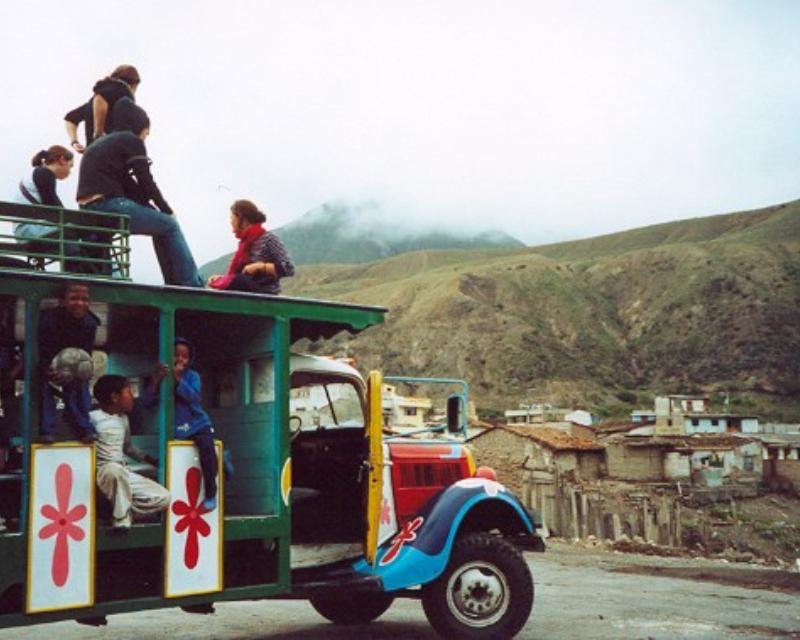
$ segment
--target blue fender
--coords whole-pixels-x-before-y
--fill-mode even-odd
[[[447,566],[458,529],[466,517],[479,504],[485,506],[489,502],[507,505],[505,511],[509,511],[520,519],[515,524],[529,534],[534,532],[534,524],[527,512],[516,496],[499,483],[488,479],[473,477],[456,482],[431,499],[393,538],[378,549],[376,564],[374,568],[362,559],[353,565],[353,569],[359,573],[380,576],[385,591],[392,591],[427,583],[437,578]]]

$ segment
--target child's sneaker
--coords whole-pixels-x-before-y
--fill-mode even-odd
[[[211,512],[217,508],[217,501],[216,497],[210,497],[212,498],[207,498],[203,501],[202,506],[207,512]]]

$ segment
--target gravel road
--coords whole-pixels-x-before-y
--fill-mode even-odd
[[[717,561],[651,557],[582,549],[555,542],[545,554],[526,554],[536,581],[535,611],[518,638],[550,640],[583,639],[611,640],[630,639],[727,638],[734,640],[787,638],[800,638],[800,574],[765,570],[744,565],[726,565]],[[173,609],[110,616],[108,627],[96,628],[65,622],[0,631],[0,640],[90,640],[110,638],[117,640],[167,639],[172,640],[233,639],[237,640],[320,639],[368,638],[373,639],[434,638],[417,601],[400,599],[376,623],[354,627],[337,627],[326,622],[304,601],[267,601],[218,604],[213,616],[192,615]]]

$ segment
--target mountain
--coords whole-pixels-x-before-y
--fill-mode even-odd
[[[295,277],[284,281],[286,294],[307,296],[389,306],[387,322],[358,336],[343,335],[326,344],[300,345],[308,349],[356,356],[363,370],[378,367],[391,374],[465,377],[480,408],[499,411],[525,401],[540,400],[586,406],[607,414],[623,414],[636,405],[651,406],[653,393],[707,392],[717,399],[730,391],[735,411],[753,411],[771,419],[800,420],[800,201],[764,209],[674,222],[589,239],[523,249],[419,251],[360,265],[304,266]]]
[[[295,264],[324,264],[365,263],[404,253],[421,250],[452,249],[523,248],[525,244],[499,230],[490,230],[475,234],[438,231],[434,229],[404,229],[403,222],[385,214],[376,203],[366,203],[359,206],[327,204],[308,212],[298,220],[274,230],[287,248]],[[230,253],[204,265],[200,269],[204,276],[225,271],[234,253]]]

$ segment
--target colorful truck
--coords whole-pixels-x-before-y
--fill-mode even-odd
[[[3,345],[21,354],[24,371],[16,385],[2,379],[2,436],[12,444],[5,449],[0,511],[6,527],[0,534],[0,628],[69,619],[100,625],[113,613],[179,606],[191,612],[210,613],[217,602],[274,598],[307,598],[318,612],[337,624],[367,623],[381,615],[397,597],[419,598],[430,622],[443,637],[510,638],[525,625],[533,605],[533,579],[520,548],[543,550],[535,515],[489,473],[477,472],[469,448],[457,441],[387,438],[382,434],[381,374],[372,371],[366,380],[350,363],[292,352],[292,345],[304,339],[324,340],[344,331],[358,333],[384,321],[384,308],[315,300],[135,284],[118,268],[78,277],[90,288],[92,309],[102,320],[93,355],[99,369],[127,377],[134,389],[142,391],[156,362],[170,362],[175,336],[187,337],[196,347],[195,367],[203,381],[202,401],[214,423],[220,448],[236,462],[234,475],[220,481],[219,507],[209,513],[201,508],[202,489],[194,444],[172,439],[173,405],[170,377],[160,386],[161,401],[155,409],[141,407],[132,417],[133,441],[160,461],[157,468],[130,463],[132,468],[159,481],[170,490],[170,509],[160,517],[137,523],[122,536],[108,525],[109,506],[95,488],[94,445],[76,441],[65,425],[54,444],[38,444],[39,391],[44,383],[36,339],[41,311],[57,303],[60,289],[75,275],[45,270],[43,265],[0,260],[0,314]],[[27,216],[53,214],[26,206]],[[56,224],[69,224],[69,214],[62,211]],[[451,415],[459,410],[460,402],[449,403]],[[320,401],[292,402],[303,397]]]

